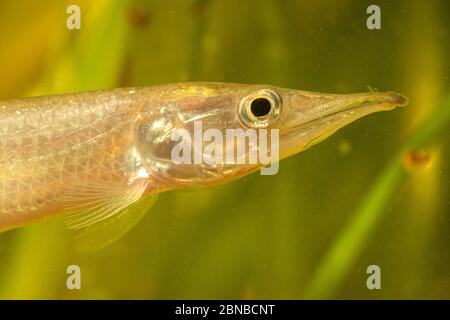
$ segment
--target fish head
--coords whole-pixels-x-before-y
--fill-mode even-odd
[[[388,110],[408,104],[407,98],[400,94],[392,92],[383,93],[375,92],[348,94],[328,94],[281,88],[269,85],[255,85],[208,83],[190,83],[172,85],[161,88],[155,98],[150,98],[148,105],[141,110],[135,121],[136,148],[141,157],[143,164],[150,174],[168,188],[204,186],[232,180],[260,169],[263,174],[276,174],[279,160],[302,151],[326,138],[344,126],[364,116],[375,112]]]

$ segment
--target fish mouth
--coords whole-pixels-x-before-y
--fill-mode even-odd
[[[359,118],[357,116],[369,114],[381,111],[388,111],[397,107],[406,106],[409,101],[404,95],[394,92],[388,92],[384,93],[368,93],[344,95],[342,97],[339,95],[327,102],[313,107],[313,118],[307,121],[299,124],[297,127],[306,126],[312,123],[321,122],[338,118],[347,115],[357,117],[351,121],[353,121]]]
[[[383,111],[388,111],[400,107],[406,106],[409,101],[404,95],[394,92],[387,92],[383,93],[375,92],[362,93],[342,95],[320,94],[310,96],[311,106],[307,109],[299,112],[298,117],[294,115],[295,120],[290,123],[282,136],[281,150],[281,157],[283,158],[306,149],[313,145],[322,141],[346,125],[360,118],[373,113]]]

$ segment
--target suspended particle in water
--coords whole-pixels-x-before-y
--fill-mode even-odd
[[[350,140],[346,139],[342,139],[338,142],[337,149],[339,155],[344,156],[348,155],[352,150],[352,144]]]

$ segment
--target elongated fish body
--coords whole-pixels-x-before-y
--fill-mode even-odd
[[[75,227],[83,227],[116,216],[144,195],[189,186],[204,186],[230,180],[257,170],[262,164],[177,164],[172,161],[172,152],[175,142],[171,137],[175,129],[183,129],[192,132],[194,121],[203,121],[203,129],[217,128],[222,131],[229,128],[277,128],[280,132],[280,153],[282,158],[303,150],[318,142],[345,125],[367,114],[406,104],[406,98],[396,93],[370,93],[343,95],[324,94],[280,88],[271,86],[218,83],[183,83],[152,87],[131,88],[4,101],[0,102],[0,232],[70,210],[76,212]],[[266,113],[253,113],[256,100],[266,103]]]
[[[64,195],[68,190],[99,183],[126,189],[142,174],[147,178],[145,188],[147,192],[156,192],[162,188],[162,183],[148,177],[137,156],[133,130],[136,119],[143,109],[150,114],[159,114],[164,107],[185,97],[185,103],[189,102],[188,98],[201,99],[207,96],[210,90],[207,86],[201,84],[197,90],[195,86],[177,84],[155,87],[129,88],[22,99],[0,102],[0,231],[5,230],[44,218],[64,211]],[[217,95],[230,87],[217,84]],[[80,192],[90,192],[88,189]]]
[[[132,89],[120,89],[116,90],[92,93],[83,93],[0,102],[0,230],[13,227],[63,211],[62,196],[67,189],[74,185],[93,180],[121,183],[125,186],[130,173],[128,167],[130,159],[129,149],[131,145],[131,113],[141,94]]]

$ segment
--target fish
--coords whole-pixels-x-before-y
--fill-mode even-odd
[[[0,101],[0,232],[20,227],[55,216],[65,214],[67,226],[76,233],[76,237],[86,250],[103,247],[121,237],[144,217],[161,192],[185,188],[207,187],[237,179],[269,165],[258,160],[253,162],[181,163],[173,160],[173,150],[182,140],[186,143],[194,143],[184,136],[174,139],[174,132],[193,133],[196,123],[201,122],[203,133],[212,128],[221,132],[228,130],[254,130],[257,134],[267,130],[276,130],[278,140],[267,151],[279,154],[275,162],[307,149],[325,139],[341,128],[366,115],[407,105],[409,99],[396,92],[375,92],[344,94],[331,94],[289,89],[268,85],[205,82],[191,82],[142,87],[124,88]],[[208,141],[200,141],[203,147]]]

